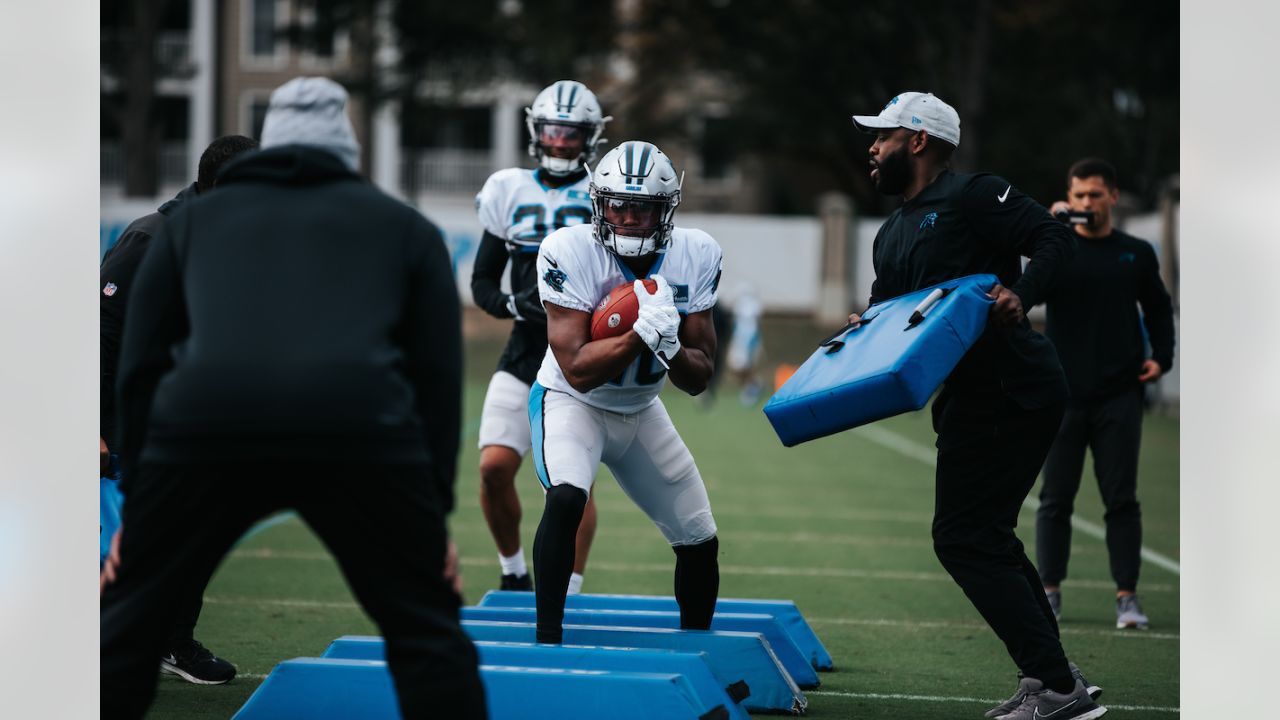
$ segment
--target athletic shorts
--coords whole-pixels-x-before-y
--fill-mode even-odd
[[[482,412],[479,436],[479,447],[494,446],[504,446],[510,448],[523,457],[529,451],[531,442],[528,409],[530,387],[511,374],[503,371],[498,371],[492,377],[485,396]]]
[[[608,467],[626,495],[651,519],[672,546],[701,544],[717,534],[707,492],[693,458],[659,399],[637,413],[619,413],[595,408],[563,392],[548,390],[535,382],[529,397],[529,419],[532,429],[534,467],[545,491],[556,485],[568,484],[590,493],[597,468],[602,462]]]

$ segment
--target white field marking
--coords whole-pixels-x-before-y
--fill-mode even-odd
[[[896,451],[903,455],[927,464],[932,467],[936,467],[936,450],[884,428],[873,426],[865,426],[857,434],[875,443]],[[1143,559],[1180,577],[1180,563],[1143,545],[1140,552]],[[1071,521],[1072,526],[1089,536],[1105,541],[1105,528],[1097,524],[1082,518],[1077,514],[1073,514]],[[1037,510],[1040,504],[1037,498],[1028,496],[1022,506],[1033,512]]]
[[[832,696],[876,700],[898,700],[924,702],[996,704],[1004,701],[1002,699],[965,697],[933,696],[909,694],[885,693],[858,693],[834,691],[815,690],[805,692],[809,696]],[[1106,703],[1105,708],[1126,711],[1140,711],[1174,713],[1180,713],[1180,708],[1164,706],[1124,705]]]
[[[813,625],[843,625],[885,627],[900,627],[910,629],[984,629],[988,627],[985,623],[957,621],[918,621],[887,619],[883,618],[877,619],[847,618],[839,617],[811,617],[806,620]],[[1180,641],[1180,635],[1175,633],[1155,633],[1148,631],[1127,631],[1066,627],[1060,626],[1060,633],[1071,635],[1088,635],[1135,639],[1164,640]]]
[[[719,565],[721,575],[800,577],[817,577],[940,582],[952,582],[951,577],[943,572],[851,569],[847,568]],[[322,551],[302,551],[274,550],[269,547],[233,551],[230,557],[252,559],[311,560],[315,561],[330,560],[332,556]],[[591,570],[607,572],[638,572],[671,573],[675,563],[627,563],[592,561],[589,565]],[[1072,579],[1071,586],[1079,588],[1112,589],[1114,585],[1110,581]],[[461,557],[462,566],[485,567],[497,567],[497,560],[486,557]],[[1177,589],[1170,584],[1144,583],[1143,590],[1149,592],[1173,592]]]
[[[986,624],[942,621],[903,621],[888,619],[830,618],[815,618],[806,619],[813,625],[843,625],[905,628],[910,629],[986,629]],[[203,601],[210,604],[245,605],[280,607],[358,610],[362,607],[354,601],[323,601],[283,598],[255,598],[231,596],[206,596]],[[1163,640],[1179,640],[1179,635],[1163,633],[1110,631],[1085,629],[1062,628],[1061,632],[1068,634],[1095,635],[1136,639]]]
[[[754,541],[774,543],[792,543],[796,544],[815,543],[833,545],[853,545],[931,547],[933,542],[927,537],[913,536],[909,537],[869,534],[848,534],[800,531],[792,532],[728,530],[723,535],[730,536],[736,541]],[[607,533],[615,537],[661,539],[661,533],[651,524],[626,526],[612,523],[599,529],[600,534]],[[488,527],[482,523],[453,522],[450,527],[455,533],[459,530],[488,532]]]
[[[886,509],[859,509],[788,507],[737,505],[713,501],[713,514],[717,516],[740,516],[755,520],[762,518],[802,519],[807,520],[821,519],[843,521],[896,522],[928,526],[933,516],[926,512],[906,511]],[[597,499],[597,507],[604,512],[637,512],[636,506],[628,501],[603,503]],[[480,509],[477,502],[456,504],[458,510]]]

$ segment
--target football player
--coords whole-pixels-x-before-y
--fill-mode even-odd
[[[547,495],[534,546],[538,643],[561,643],[564,604],[574,557],[574,534],[589,497],[598,465],[603,461],[628,496],[649,516],[675,551],[675,594],[680,607],[682,629],[709,629],[719,588],[716,526],[700,472],[658,396],[668,375],[677,387],[693,396],[704,390],[712,373],[717,341],[711,317],[721,273],[722,249],[703,231],[673,227],[673,214],[680,201],[681,181],[669,158],[649,142],[629,141],[608,152],[596,167],[591,185],[592,223],[557,230],[543,241],[537,261],[540,296],[547,313],[549,346],[528,401],[535,468]],[[634,281],[640,310],[629,333],[593,341],[590,332],[593,309],[616,285]],[[654,278],[657,288],[651,295],[638,279]]]
[[[522,509],[513,481],[531,442],[527,411],[529,392],[547,347],[546,315],[539,300],[535,271],[537,253],[544,236],[556,229],[587,223],[591,217],[587,163],[593,159],[605,124],[612,118],[603,116],[596,96],[580,82],[559,80],[540,92],[525,113],[530,154],[538,160],[538,169],[508,168],[492,174],[475,199],[484,234],[476,257],[471,283],[475,303],[494,317],[514,320],[510,337],[489,385],[483,406],[479,439],[482,510],[498,549],[502,575],[501,590],[532,590],[519,533]],[[571,591],[578,593],[596,523],[595,503],[588,504],[577,537],[577,547]],[[501,279],[510,263],[510,294],[502,290]]]

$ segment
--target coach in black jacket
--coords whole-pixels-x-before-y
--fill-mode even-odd
[[[216,194],[196,199],[169,217],[142,264],[130,304],[120,367],[121,461],[128,501],[115,577],[102,596],[101,688],[103,717],[141,717],[154,693],[157,654],[171,616],[170,600],[184,589],[204,581],[252,522],[280,508],[294,507],[333,552],[356,596],[385,634],[389,664],[404,717],[485,717],[485,706],[474,647],[458,626],[459,594],[447,575],[445,514],[451,510],[459,435],[461,363],[459,304],[451,264],[438,229],[411,208],[379,192],[356,175],[358,148],[345,113],[346,92],[323,78],[298,78],[272,93],[260,150],[225,167]]]
[[[878,116],[854,116],[855,125],[877,135],[870,149],[871,177],[880,193],[903,196],[904,204],[888,218],[873,241],[873,304],[963,275],[991,273],[1000,280],[990,293],[994,301],[985,331],[949,375],[931,409],[937,437],[936,501],[932,531],[937,558],[1005,645],[1023,678],[1015,695],[986,716],[1076,718],[1095,718],[1103,713],[1066,657],[1040,579],[1014,531],[1020,509],[1034,483],[1063,416],[1068,387],[1052,343],[1031,329],[1025,312],[1044,299],[1061,268],[1077,250],[1074,237],[1043,208],[997,175],[953,173],[947,165],[960,139],[960,120],[954,109],[929,93],[904,93],[892,99]],[[1024,272],[1021,257],[1031,258]]]

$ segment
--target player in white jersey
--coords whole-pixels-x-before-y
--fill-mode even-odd
[[[680,199],[680,180],[668,157],[650,143],[630,141],[608,152],[594,171],[591,188],[593,224],[560,229],[544,239],[538,258],[539,291],[548,316],[548,349],[528,402],[535,466],[547,495],[535,542],[537,642],[560,643],[566,591],[574,558],[573,537],[600,463],[607,465],[626,494],[650,517],[676,553],[675,592],[680,608],[682,629],[709,629],[719,586],[716,528],[705,487],[695,463],[658,396],[668,374],[677,387],[693,396],[704,390],[711,375],[717,342],[711,316],[720,279],[722,252],[714,240],[703,231],[673,227],[672,218]],[[591,312],[610,290],[627,281],[636,281],[640,310],[632,330],[614,338],[591,340]],[[652,277],[658,289],[651,295],[637,279]]]
[[[480,505],[499,552],[502,571],[501,590],[532,590],[519,532],[522,510],[514,482],[523,457],[530,449],[530,429],[527,416],[527,397],[547,348],[546,316],[537,294],[536,259],[539,246],[547,232],[591,221],[588,164],[593,158],[606,121],[592,91],[576,81],[557,81],[540,92],[526,112],[530,154],[538,160],[538,169],[508,168],[492,174],[476,197],[477,210],[484,231],[470,283],[476,304],[494,317],[514,320],[512,332],[487,390],[482,412],[480,434]],[[578,592],[596,525],[595,503],[588,505],[577,536],[577,551],[571,591]],[[502,275],[510,263],[510,293],[502,289]]]

